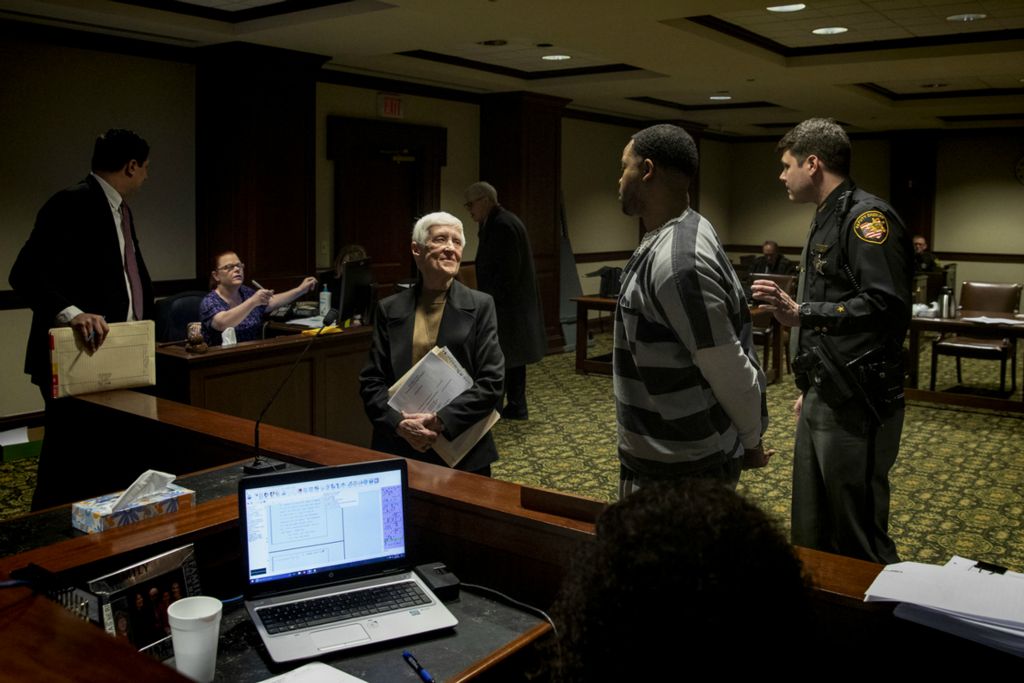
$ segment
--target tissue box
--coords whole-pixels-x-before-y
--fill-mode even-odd
[[[195,505],[195,491],[169,483],[166,490],[140,498],[136,503],[116,512],[112,511],[112,506],[122,492],[113,493],[74,503],[72,507],[72,523],[75,528],[88,533],[94,533],[130,524],[166,513],[189,509]]]

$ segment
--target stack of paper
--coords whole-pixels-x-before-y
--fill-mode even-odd
[[[944,566],[904,562],[885,567],[865,593],[865,601],[893,601],[902,603],[894,610],[897,616],[1020,656],[1024,656],[1024,575],[1015,572],[995,573],[979,568],[976,562],[955,556]]]
[[[435,347],[389,388],[389,406],[398,411],[409,414],[420,413],[436,413],[473,385],[473,380],[447,348]],[[451,441],[440,434],[432,447],[450,467],[454,467],[483,436],[496,424],[500,417],[496,410]]]

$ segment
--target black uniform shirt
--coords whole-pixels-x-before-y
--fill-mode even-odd
[[[847,180],[832,192],[814,219],[804,256],[801,289],[803,296],[800,316],[799,347],[801,353],[818,344],[819,334],[831,335],[846,362],[884,344],[890,356],[898,355],[909,324],[912,300],[913,254],[910,235],[893,209],[880,199],[856,188],[852,181]]]

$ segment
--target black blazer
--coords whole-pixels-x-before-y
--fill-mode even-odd
[[[516,215],[500,206],[495,206],[481,226],[475,261],[478,289],[491,295],[495,302],[500,345],[509,367],[516,367],[537,362],[544,356],[546,349],[546,336],[531,247],[525,226]]]
[[[108,200],[97,180],[91,174],[78,184],[59,192],[48,200],[38,214],[34,228],[11,270],[9,281],[13,289],[28,302],[33,314],[26,354],[25,369],[35,384],[44,387],[51,383],[48,330],[55,325],[55,315],[73,304],[85,312],[104,316],[108,323],[126,321],[129,298],[116,228]],[[152,285],[134,230],[132,234],[143,288],[144,318],[153,318],[153,298]]]
[[[440,323],[436,345],[448,348],[474,380],[474,385],[438,413],[445,426],[444,435],[451,440],[498,407],[503,394],[504,360],[498,342],[494,303],[490,296],[453,281]],[[446,466],[443,460],[434,451],[418,452],[395,433],[402,415],[388,406],[388,388],[412,367],[411,349],[416,304],[420,291],[418,287],[397,293],[381,301],[377,307],[369,362],[360,375],[361,392],[366,412],[373,425],[372,449]],[[469,471],[480,470],[499,458],[492,436],[488,432],[459,463],[457,469]]]

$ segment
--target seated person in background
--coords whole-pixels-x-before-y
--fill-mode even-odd
[[[326,287],[331,296],[331,307],[339,311],[339,326],[346,327],[362,324],[370,324],[372,311],[370,309],[375,297],[372,273],[356,270],[354,284],[348,283],[353,288],[344,293],[343,288],[346,271],[351,269],[349,264],[356,264],[356,268],[369,268],[360,262],[368,261],[369,257],[365,248],[357,244],[348,244],[341,248],[336,255],[331,269],[317,274],[320,282],[319,287]],[[346,300],[342,301],[342,295],[346,295]]]
[[[231,327],[235,328],[236,341],[248,341],[261,338],[265,315],[282,306],[289,304],[316,287],[317,281],[314,277],[306,277],[299,286],[280,294],[268,289],[255,290],[242,284],[245,278],[244,266],[234,252],[223,252],[214,259],[214,268],[211,274],[212,290],[200,304],[200,317],[204,337],[210,346],[221,345],[223,331]]]
[[[468,288],[454,279],[459,270],[464,243],[463,224],[451,214],[440,212],[427,215],[417,221],[412,233],[412,251],[419,273],[415,287],[401,291],[379,302],[374,319],[374,334],[369,361],[360,376],[361,392],[366,412],[373,425],[372,449],[441,465],[446,463],[430,448],[440,434],[453,439],[498,408],[503,395],[504,359],[498,341],[494,301],[490,295]],[[435,346],[448,348],[474,381],[473,385],[436,414],[403,414],[388,406],[388,388]],[[487,433],[457,465],[458,469],[490,476],[490,464],[499,458],[491,433]]]
[[[597,521],[595,542],[582,548],[564,582],[552,613],[557,630],[557,654],[552,663],[553,681],[683,681],[686,672],[698,672],[711,665],[729,673],[762,672],[790,667],[797,658],[803,667],[818,651],[811,637],[809,584],[790,545],[767,514],[720,483],[710,479],[681,479],[648,485],[606,509]]]
[[[339,308],[339,298],[341,281],[347,263],[363,260],[369,258],[365,248],[357,244],[349,244],[342,247],[337,253],[331,269],[318,274],[320,286],[325,285],[332,294],[332,307]]]
[[[915,255],[915,272],[934,272],[940,270],[941,267],[935,255],[929,250],[929,246],[924,236],[916,234],[913,238],[913,247]]]
[[[750,273],[762,273],[786,275],[795,274],[796,270],[796,264],[788,259],[779,252],[778,244],[775,241],[769,240],[763,243],[762,248],[762,255],[754,260],[750,268]]]

